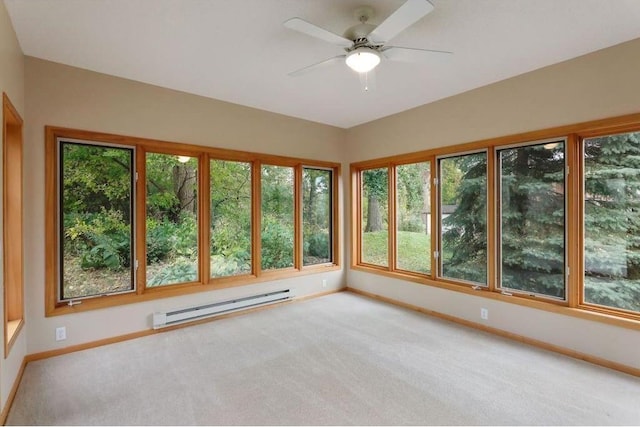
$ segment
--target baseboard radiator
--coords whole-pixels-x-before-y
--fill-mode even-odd
[[[284,290],[276,291],[220,302],[205,304],[172,311],[164,313],[160,312],[153,313],[153,328],[157,329],[183,323],[255,307],[278,303],[290,300],[296,295],[293,289],[286,289]]]

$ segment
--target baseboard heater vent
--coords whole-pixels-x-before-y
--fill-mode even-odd
[[[295,296],[293,288],[261,294],[220,302],[196,306],[172,311],[164,313],[153,313],[153,328],[157,329],[173,325],[241,310],[290,300]]]

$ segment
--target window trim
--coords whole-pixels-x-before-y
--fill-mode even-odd
[[[438,220],[431,211],[430,218],[430,250],[429,254],[430,260],[430,273],[425,273],[404,269],[398,267],[398,259],[397,210],[398,196],[397,192],[398,176],[398,172],[397,168],[404,166],[423,163],[429,164],[430,178],[429,186],[431,187],[430,194],[430,208],[436,205],[435,201],[437,197],[437,188],[433,184],[436,177],[435,164],[438,164],[433,156],[431,158],[424,160],[394,163],[392,170],[394,174],[393,201],[394,199],[393,208],[395,232],[393,247],[394,254],[392,271],[397,271],[397,272],[423,278],[434,278],[437,270],[434,259],[434,252],[436,249],[437,237],[434,232],[436,229],[434,222]]]
[[[581,215],[579,221],[569,219],[583,214],[581,202],[581,187],[582,165],[578,148],[579,139],[590,137],[640,131],[640,113],[549,128],[420,151],[351,163],[350,174],[352,200],[351,231],[351,254],[350,269],[362,271],[453,291],[492,299],[518,305],[633,329],[640,330],[640,313],[628,312],[584,304],[582,299],[583,291],[582,273],[583,269],[582,252],[583,232]],[[459,282],[438,278],[422,277],[392,268],[375,268],[361,262],[360,229],[359,217],[360,207],[360,172],[367,169],[386,166],[392,168],[397,164],[425,161],[438,156],[446,156],[483,149],[488,150],[488,215],[487,228],[489,267],[489,288],[482,288]],[[566,138],[565,159],[567,174],[565,179],[566,235],[566,264],[571,273],[567,280],[566,301],[561,301],[518,293],[504,292],[496,287],[497,261],[497,221],[495,157],[497,148],[542,140]],[[390,230],[390,239],[394,237]]]
[[[500,291],[535,298],[547,299],[551,301],[563,303],[568,305],[569,295],[569,226],[569,199],[568,195],[569,179],[569,160],[568,151],[569,137],[557,137],[511,144],[506,144],[492,148],[495,165],[495,211],[496,233],[496,261],[495,288]],[[560,142],[564,144],[564,200],[564,292],[565,298],[556,297],[549,295],[504,287],[501,285],[502,277],[502,268],[501,264],[502,256],[502,226],[501,215],[502,211],[501,204],[501,194],[502,186],[501,182],[502,170],[499,159],[500,151],[541,145],[542,144]]]
[[[487,147],[483,149],[473,150],[457,153],[450,153],[445,155],[435,156],[436,167],[436,171],[438,182],[436,186],[437,200],[436,198],[437,240],[437,249],[438,253],[436,279],[443,280],[452,283],[458,283],[467,285],[473,287],[479,287],[482,289],[489,289],[491,280],[490,277],[490,270],[489,266],[491,263],[489,255],[489,242],[491,239],[489,233],[489,223],[491,219],[489,216],[489,207],[491,200],[489,169],[489,159],[491,156],[492,151]],[[443,250],[442,245],[442,226],[441,187],[442,182],[441,173],[441,160],[457,157],[463,157],[469,155],[480,154],[484,153],[486,157],[486,204],[485,208],[487,221],[485,226],[486,228],[485,232],[487,239],[487,271],[486,284],[466,280],[443,276],[442,254]]]
[[[136,162],[137,154],[135,146],[111,143],[97,143],[92,141],[70,138],[59,138],[55,140],[56,160],[57,167],[56,174],[56,187],[57,195],[56,199],[57,225],[56,231],[60,236],[63,231],[63,224],[62,217],[59,213],[62,211],[61,184],[63,173],[61,161],[62,159],[62,152],[60,148],[63,143],[68,143],[96,147],[104,147],[130,150],[132,158],[132,167],[134,170],[129,178],[132,193],[130,202],[131,228],[130,236],[131,264],[130,268],[131,276],[131,289],[103,294],[90,295],[73,298],[63,299],[63,269],[58,267],[57,278],[57,293],[56,297],[59,303],[69,303],[73,304],[87,299],[120,294],[136,293],[139,282],[136,275],[135,261],[137,258],[137,249],[135,246],[135,233],[138,216],[135,202],[137,197],[136,184]],[[62,265],[63,257],[63,241],[58,238],[57,257],[58,266]]]
[[[179,143],[45,125],[45,211],[50,213],[45,216],[45,317],[54,316],[200,292],[253,284],[280,279],[332,271],[341,270],[339,204],[340,163],[313,160]],[[134,242],[136,259],[145,261],[138,263],[135,292],[119,293],[105,296],[84,298],[81,304],[68,305],[68,301],[60,302],[58,298],[59,251],[59,239],[58,226],[60,214],[57,204],[58,196],[57,184],[58,162],[56,145],[58,138],[79,140],[99,144],[115,144],[135,147],[135,165],[138,176],[135,186],[135,210]],[[260,271],[260,171],[263,164],[293,167],[296,188],[302,185],[297,177],[302,175],[302,165],[332,170],[332,226],[333,258],[331,263],[320,264],[301,268],[301,244],[295,250],[296,263],[293,268],[270,271]],[[145,221],[141,220],[146,214],[146,176],[145,172],[146,152],[197,157],[200,171],[198,175],[199,195],[198,206],[199,242],[199,280],[195,282],[174,284],[146,289],[146,239]],[[210,212],[209,167],[211,159],[248,162],[252,164],[252,269],[251,274],[217,278],[210,278],[208,264],[210,234],[207,225]],[[296,219],[295,233],[301,240],[301,210],[301,190],[295,189]]]
[[[2,182],[3,214],[2,218],[3,226],[3,300],[4,314],[3,318],[4,328],[4,358],[6,359],[24,326],[25,322],[24,297],[24,189],[23,181],[24,169],[24,150],[23,121],[17,110],[11,102],[7,94],[3,92],[2,121],[2,170],[3,178]],[[10,218],[9,211],[9,195],[11,191],[19,194],[21,202],[17,212],[13,211]],[[12,163],[9,170],[9,150],[15,154],[17,152],[20,158],[18,164]],[[19,239],[9,239],[8,233],[17,229],[21,232]],[[9,280],[12,272],[20,277],[17,283]],[[9,221],[15,220],[14,215],[20,217],[19,227]],[[7,179],[16,174],[20,172],[17,181]],[[12,261],[17,261],[17,266],[10,263]],[[14,254],[10,259],[7,254]]]
[[[303,234],[304,230],[303,211],[303,206],[301,206],[300,213],[300,231],[301,229],[300,243],[302,250],[301,269],[313,268],[320,266],[329,266],[333,264],[335,250],[339,242],[335,242],[337,233],[330,231],[329,235],[330,243],[329,241],[330,257],[331,261],[327,262],[307,265],[304,264],[304,238]],[[332,168],[316,166],[306,164],[302,164],[300,169],[303,177],[305,169],[310,169],[330,172],[330,181],[329,188],[333,195],[337,190],[335,172]],[[331,197],[329,201],[330,203],[329,212],[330,214],[329,223],[332,224],[337,220],[337,209],[335,197]],[[302,204],[304,199],[303,190],[303,182],[301,179],[300,183],[301,195],[300,199]]]

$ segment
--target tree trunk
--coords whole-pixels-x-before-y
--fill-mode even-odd
[[[197,214],[196,191],[197,175],[195,170],[186,165],[176,165],[173,169],[173,181],[174,191],[179,201],[181,211],[187,211],[194,214]]]
[[[365,232],[374,232],[382,230],[382,220],[379,203],[377,199],[373,196],[369,194],[368,198],[367,219],[367,223],[365,228]]]

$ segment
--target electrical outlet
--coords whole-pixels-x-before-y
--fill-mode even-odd
[[[66,339],[66,327],[57,327],[55,331],[56,342],[57,341],[67,340]]]
[[[327,280],[325,279],[323,279],[322,282],[322,287],[325,288],[326,288],[327,284]]]
[[[488,309],[485,308],[481,308],[480,313],[481,319],[486,320],[488,320],[489,313]]]

